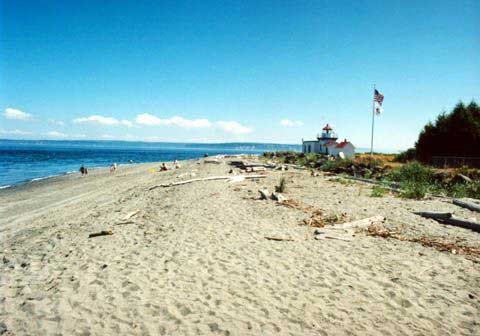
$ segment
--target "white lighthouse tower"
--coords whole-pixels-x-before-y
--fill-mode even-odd
[[[322,128],[322,132],[321,136],[317,135],[317,139],[319,142],[319,143],[323,145],[328,143],[332,141],[335,142],[338,138],[335,132],[333,132],[333,130],[331,126],[327,123],[323,129]]]

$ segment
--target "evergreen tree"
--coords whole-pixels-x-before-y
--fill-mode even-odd
[[[480,108],[473,100],[467,107],[461,102],[455,107],[451,113],[441,113],[433,124],[429,122],[421,132],[415,146],[417,159],[426,163],[431,162],[432,156],[451,156],[480,157]]]

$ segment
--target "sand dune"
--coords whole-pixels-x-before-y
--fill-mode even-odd
[[[227,174],[231,167],[188,161],[179,170],[151,173],[152,164],[123,166],[113,175],[105,169],[94,170],[87,178],[76,175],[53,178],[15,189],[0,190],[0,228],[3,251],[0,299],[2,328],[10,335],[393,335],[472,335],[480,332],[480,269],[478,258],[438,251],[415,243],[371,237],[359,232],[348,241],[313,239],[313,229],[301,224],[307,213],[258,199],[258,189],[266,187],[271,191],[282,175],[288,179],[286,196],[333,214],[344,213],[351,220],[381,214],[387,218],[385,226],[412,235],[443,236],[447,239],[464,239],[468,245],[480,247],[480,235],[464,229],[444,226],[411,213],[420,210],[447,210],[465,218],[480,218],[478,214],[439,200],[410,201],[391,196],[370,198],[370,187],[360,184],[340,184],[321,176],[313,178],[305,171],[269,171],[267,179],[230,183],[219,181],[199,182],[176,187],[147,190],[154,184],[187,178],[192,171],[199,177]],[[113,235],[88,238],[89,233],[112,229]],[[140,211],[129,220],[134,223],[121,223],[125,215],[136,210]],[[265,236],[292,238],[294,241],[270,241]]]

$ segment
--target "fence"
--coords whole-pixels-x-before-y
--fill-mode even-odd
[[[431,164],[436,167],[449,168],[455,168],[464,166],[480,168],[480,157],[467,157],[447,156],[434,156],[431,160]]]

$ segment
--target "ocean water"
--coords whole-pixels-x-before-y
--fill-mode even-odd
[[[82,164],[89,168],[108,166],[114,163],[121,164],[168,161],[190,159],[203,157],[206,152],[210,155],[223,154],[260,154],[266,151],[291,150],[301,150],[301,145],[289,145],[249,143],[206,144],[184,143],[154,143],[111,141],[37,141],[15,140],[0,140],[0,189],[49,177],[78,171]]]

